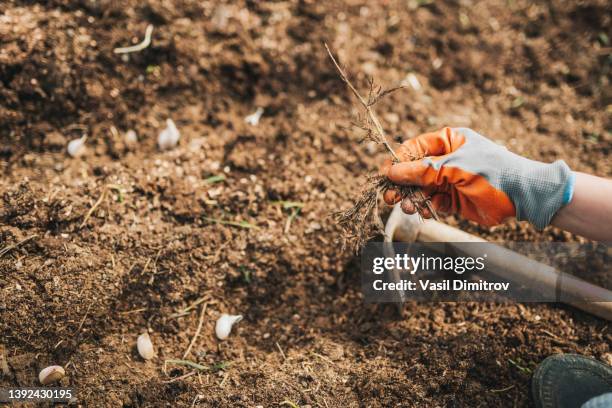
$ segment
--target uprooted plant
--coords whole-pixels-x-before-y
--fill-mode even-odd
[[[425,207],[436,220],[438,217],[429,199],[424,196],[421,190],[415,187],[398,185],[393,183],[385,177],[380,175],[368,176],[367,184],[352,208],[345,211],[334,213],[334,218],[344,231],[344,245],[348,245],[357,251],[375,234],[384,234],[384,226],[379,214],[379,195],[390,189],[396,190],[402,201],[407,198],[412,202],[417,212],[422,215]],[[367,100],[362,96],[353,85],[334,57],[327,44],[324,44],[330,58],[337,70],[342,81],[346,83],[365,111],[365,115],[358,118],[358,122],[353,124],[366,132],[365,139],[383,145],[391,155],[394,163],[399,162],[399,158],[389,143],[383,128],[372,108],[378,102],[384,97],[402,88],[402,86],[386,89],[375,85],[373,80],[369,80],[369,90]],[[421,157],[412,157],[413,161]]]

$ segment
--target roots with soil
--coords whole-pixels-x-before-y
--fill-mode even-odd
[[[418,213],[422,214],[429,201],[427,198],[419,198],[420,193],[416,188],[409,186],[400,186],[393,183],[383,176],[377,175],[368,177],[368,181],[366,186],[353,206],[349,209],[345,211],[340,211],[333,214],[335,221],[344,230],[343,243],[343,247],[347,247],[356,252],[365,245],[365,243],[377,235],[384,235],[384,225],[379,214],[379,195],[390,189],[394,190],[399,194],[402,199],[407,198],[413,203]]]
[[[333,214],[334,218],[344,231],[344,246],[348,246],[357,251],[370,239],[377,234],[384,234],[384,227],[378,211],[379,195],[390,189],[396,190],[402,201],[406,199],[410,200],[419,214],[423,216],[425,207],[437,221],[438,216],[429,199],[424,196],[421,190],[415,187],[398,185],[393,183],[384,176],[370,176],[366,187],[351,209]],[[372,108],[378,102],[384,97],[402,88],[401,86],[388,89],[375,86],[374,81],[370,80],[368,98],[364,99],[350,81],[334,57],[327,44],[324,44],[330,58],[338,72],[340,77],[346,84],[358,100],[367,114],[358,120],[355,125],[366,132],[366,139],[373,141],[378,144],[382,144],[393,157],[393,162],[398,163],[400,159],[388,142],[384,130]],[[416,157],[412,160],[420,159]]]

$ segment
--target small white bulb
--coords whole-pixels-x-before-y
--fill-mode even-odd
[[[85,142],[87,138],[86,134],[83,137],[70,141],[67,146],[67,150],[68,154],[72,157],[77,157],[83,154],[85,150]]]
[[[175,124],[171,119],[166,119],[167,127],[161,131],[158,137],[158,146],[160,150],[164,150],[172,148],[176,146],[178,142],[180,137],[180,133],[177,128]]]
[[[258,107],[256,111],[253,113],[245,117],[245,122],[253,126],[257,126],[264,112],[264,108]]]
[[[402,84],[403,86],[408,85],[416,91],[420,91],[422,88],[422,86],[416,75],[413,73],[409,73],[404,80]]]
[[[135,131],[131,129],[125,133],[124,139],[125,143],[129,145],[137,143],[138,141],[137,135]]]
[[[58,381],[65,376],[65,372],[64,368],[60,366],[55,365],[47,367],[40,371],[39,376],[39,380],[42,385],[50,384]]]
[[[233,325],[239,322],[243,319],[243,315],[236,315],[222,314],[219,318],[216,323],[215,330],[216,335],[218,339],[223,340],[227,338],[231,332]]]
[[[154,349],[150,337],[148,333],[143,333],[138,337],[137,342],[137,349],[140,355],[143,359],[148,360],[152,359],[155,355]]]

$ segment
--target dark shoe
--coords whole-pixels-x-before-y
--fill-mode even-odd
[[[587,357],[573,354],[558,354],[546,358],[535,370],[532,380],[532,393],[536,408],[579,408],[590,399],[605,393],[612,392],[612,367]]]

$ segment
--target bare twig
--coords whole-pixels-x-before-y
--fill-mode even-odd
[[[90,310],[93,305],[93,302],[91,302],[87,308],[85,313],[80,323],[76,332],[77,333],[79,333],[81,330],[85,322]]]
[[[320,354],[315,352],[311,352],[311,354],[323,360],[324,361],[328,362],[330,364],[335,365],[335,363],[329,358]]]
[[[25,243],[37,237],[39,235],[35,234],[30,236],[29,236],[15,244],[10,245],[0,250],[0,258],[6,254],[7,253]]]
[[[164,381],[161,383],[168,384],[185,379],[196,374],[199,371],[195,370],[194,370],[178,377],[175,377],[169,380],[165,381]]]
[[[342,69],[339,65],[328,47],[327,43],[324,43],[326,49],[328,54],[335,66],[339,73],[342,80],[346,83],[349,88],[357,98],[363,107],[370,118],[375,127],[377,132],[381,139],[380,141],[387,149],[393,157],[395,161],[400,161],[399,157],[396,154],[388,142],[386,138],[385,133],[378,119],[368,103],[359,93],[350,81]]]
[[[121,315],[126,315],[138,313],[148,310],[146,307],[144,308],[136,309],[127,311],[123,311],[117,312]]]
[[[169,359],[164,361],[164,367],[166,367],[168,363],[169,364],[173,364],[177,365],[188,366],[197,370],[204,371],[209,369],[209,367],[199,364],[189,360]]]
[[[369,132],[368,136],[376,142],[383,144],[392,156],[395,162],[400,162],[399,158],[389,143],[383,128],[371,107],[383,97],[397,90],[402,88],[402,86],[389,89],[390,90],[374,89],[373,80],[370,80],[370,87],[368,101],[365,100],[353,85],[342,68],[340,66],[326,43],[324,43],[327,52],[338,72],[341,78],[346,84],[358,100],[366,112],[369,119],[366,121],[366,125],[359,127]],[[439,218],[429,199],[424,196],[421,190],[414,189],[413,193],[418,195],[418,201],[426,206],[434,219],[439,220]],[[368,126],[370,122],[373,125],[378,137],[373,137],[371,130]]]
[[[108,189],[104,188],[102,193],[99,198],[85,215],[84,219],[78,228],[82,228],[87,222],[90,217],[102,202],[106,196],[107,190]]]
[[[203,217],[204,220],[210,222],[220,224],[233,226],[248,229],[252,229],[259,230],[260,228],[256,225],[252,224],[247,221],[243,221],[245,220],[239,222],[235,221],[231,221],[220,219],[213,218],[209,217]]]
[[[388,89],[379,89],[378,91],[373,98],[369,101],[369,105],[371,106],[375,104],[381,99],[386,96],[398,90],[406,88],[406,86],[402,85]]]
[[[1,371],[3,375],[7,376],[10,374],[10,370],[8,364],[5,354],[5,350],[3,345],[0,345],[0,371]]]
[[[284,231],[285,236],[289,233],[293,220],[297,217],[300,212],[301,208],[293,208],[292,212],[288,217],[285,224]]]
[[[284,352],[278,342],[275,342],[275,344],[277,347],[283,358],[283,360],[286,360],[287,358]]]
[[[152,258],[148,257],[146,262],[141,273],[143,276],[147,270],[149,263],[150,265],[151,259]]]
[[[223,387],[229,377],[230,373],[231,372],[226,372],[225,375],[222,380],[220,384],[218,385],[221,387]]]
[[[208,300],[208,297],[204,297],[200,298],[184,309],[181,310],[169,316],[172,318],[174,318],[183,316],[188,315],[190,311],[197,307],[200,304]]]
[[[86,214],[82,222],[79,227],[79,229],[86,225],[87,222],[91,216],[104,200],[109,190],[114,190],[121,191],[121,186],[113,184],[108,184],[103,187],[102,193],[98,199]]]
[[[503,392],[508,391],[516,386],[514,385],[510,385],[510,386],[500,389],[494,389],[490,390],[490,392],[495,393],[499,393]]]
[[[201,331],[205,314],[207,307],[207,303],[206,303],[202,306],[201,310],[198,326],[194,335],[188,347],[183,356],[183,360],[187,358]]]

